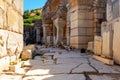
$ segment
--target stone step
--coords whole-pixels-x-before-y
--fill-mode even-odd
[[[102,62],[109,65],[114,65],[114,61],[109,59],[103,58],[100,56],[93,55],[93,58]]]

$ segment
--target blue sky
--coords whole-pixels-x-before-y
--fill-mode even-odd
[[[47,0],[24,0],[24,12],[26,10],[30,10],[43,7],[45,4]]]

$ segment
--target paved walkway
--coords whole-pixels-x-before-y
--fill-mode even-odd
[[[26,67],[23,68],[25,69],[19,69],[17,73],[13,73],[9,74],[10,73],[3,74],[0,76],[0,80],[120,80],[120,66],[115,65],[113,66],[109,66],[102,63],[93,59],[91,54],[81,53],[78,51],[77,50],[75,51],[68,52],[64,50],[54,49],[49,48],[46,50],[50,49],[50,52],[45,54],[44,57],[36,56],[34,60],[29,60],[23,63]]]

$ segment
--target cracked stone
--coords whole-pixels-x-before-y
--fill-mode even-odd
[[[94,68],[96,68],[99,73],[120,73],[120,72],[117,71],[110,66],[107,65],[101,62],[97,61],[93,59],[89,59],[91,64]]]
[[[27,75],[40,75],[53,74],[65,74],[66,72],[66,74],[70,73],[73,68],[77,66],[77,64],[73,63],[69,64],[62,64],[54,65],[56,64],[48,65],[44,64],[42,65],[33,66],[26,74]]]
[[[72,73],[85,73],[83,72],[92,73],[96,73],[96,70],[92,68],[89,64],[82,64],[76,68],[72,70]]]
[[[120,76],[119,75],[117,76],[110,75],[112,76],[106,75],[89,75],[89,78],[92,80],[120,80]]]

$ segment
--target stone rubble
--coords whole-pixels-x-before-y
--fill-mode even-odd
[[[68,52],[66,50],[62,50],[54,48],[44,48],[44,50],[49,50],[47,49],[53,50],[51,49],[55,50],[54,54],[53,51],[49,53],[48,52],[44,54],[47,57],[37,56],[33,59],[28,60],[24,61],[24,66],[15,72],[3,72],[1,76],[0,74],[0,80],[4,80],[4,77],[5,79],[7,75],[8,77],[7,76],[8,79],[6,80],[120,80],[120,66],[115,65],[111,66],[105,64],[94,59],[93,59],[91,54],[83,53],[81,53],[78,51],[77,50]],[[51,57],[54,56],[56,59],[57,64],[55,63],[55,59]],[[60,54],[56,53],[60,51],[63,52]]]

